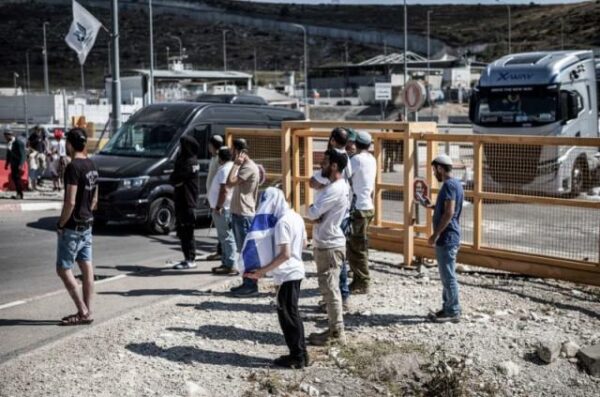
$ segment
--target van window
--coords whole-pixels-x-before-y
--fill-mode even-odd
[[[198,159],[204,159],[208,158],[208,143],[210,132],[210,126],[206,124],[195,125],[187,134],[195,138],[199,146],[198,154]]]
[[[243,120],[266,121],[267,119],[266,115],[259,111],[252,109],[248,109],[231,106],[227,107],[215,107],[207,109],[202,113],[207,119],[220,120],[227,120],[238,121]]]
[[[127,122],[118,130],[100,152],[102,154],[143,157],[162,157],[166,155],[169,150],[176,141],[178,127],[174,125],[159,123]]]

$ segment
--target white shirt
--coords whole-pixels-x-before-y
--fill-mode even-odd
[[[313,243],[316,248],[331,248],[344,247],[346,244],[346,239],[340,225],[347,214],[349,203],[349,192],[348,183],[342,178],[328,185],[322,189],[319,195],[315,198],[315,202],[308,208],[307,215],[310,220],[321,220],[313,226]]]
[[[302,253],[305,242],[307,238],[305,226],[303,219],[299,214],[292,210],[288,210],[279,220],[275,226],[274,234],[275,244],[275,248],[279,255],[280,245],[289,245],[291,257],[285,262],[268,274],[273,277],[275,284],[280,285],[284,282],[303,279],[305,275],[304,264],[302,258]]]
[[[212,209],[216,208],[218,201],[221,185],[226,183],[228,176],[233,165],[233,162],[230,161],[222,165],[218,168],[216,173],[212,181],[208,194],[208,198],[209,204]],[[225,200],[222,206],[223,209],[229,209],[230,207],[232,195],[232,189],[228,189]]]
[[[376,159],[367,151],[363,151],[351,157],[351,161],[353,173],[351,175],[352,188],[353,194],[356,198],[355,207],[358,210],[372,210],[374,207],[372,196],[374,188],[376,175]]]

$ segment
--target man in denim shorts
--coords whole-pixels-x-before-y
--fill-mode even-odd
[[[62,212],[57,225],[57,273],[75,304],[77,308],[77,313],[64,317],[61,322],[62,325],[76,325],[89,324],[93,321],[91,306],[94,289],[94,274],[92,264],[92,225],[93,217],[92,212],[96,206],[98,198],[98,192],[97,183],[98,173],[94,164],[87,156],[86,149],[87,137],[85,131],[75,127],[67,133],[66,146],[67,152],[72,160],[66,168],[64,179],[65,192]],[[72,270],[76,262],[83,275],[83,292],[82,297],[78,291],[78,285]]]

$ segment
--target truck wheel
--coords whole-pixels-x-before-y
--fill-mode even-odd
[[[150,204],[148,220],[146,226],[149,233],[156,234],[167,234],[175,228],[175,210],[174,203],[171,199],[164,197],[157,199]]]
[[[587,161],[583,158],[578,158],[573,166],[571,174],[571,186],[570,197],[577,197],[584,191],[588,188],[588,181],[589,179]]]

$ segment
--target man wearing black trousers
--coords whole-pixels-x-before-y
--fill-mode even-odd
[[[175,162],[174,170],[170,177],[170,182],[175,188],[175,205],[177,234],[180,240],[184,257],[183,261],[174,266],[175,269],[188,269],[196,267],[195,258],[195,240],[194,236],[195,220],[195,210],[197,206],[198,193],[199,189],[198,180],[199,165],[197,155],[199,148],[197,141],[192,136],[183,136],[180,140],[180,152]]]
[[[306,349],[303,323],[299,315],[298,306],[301,282],[305,275],[304,264],[302,258],[302,251],[306,246],[307,240],[305,226],[303,218],[289,207],[281,190],[277,189],[276,208],[273,213],[284,213],[275,225],[274,236],[274,259],[267,265],[246,276],[251,279],[257,280],[268,274],[273,277],[275,284],[279,286],[277,294],[277,311],[279,320],[290,354],[282,356],[274,360],[274,364],[278,366],[299,369],[309,365],[309,357]]]

